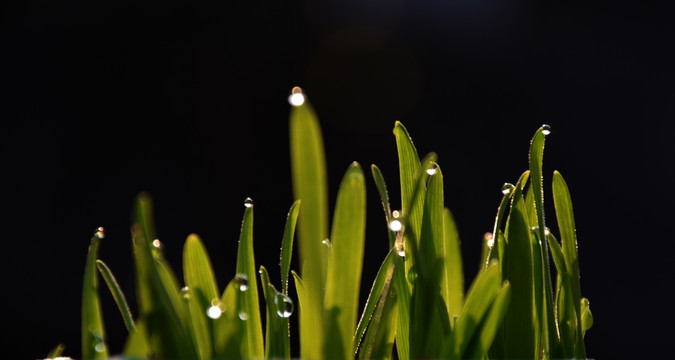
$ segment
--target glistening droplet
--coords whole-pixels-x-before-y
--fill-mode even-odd
[[[96,230],[94,235],[98,238],[101,239],[105,238],[104,228],[102,227],[98,227]]]
[[[399,220],[395,219],[389,223],[389,227],[391,231],[397,232],[401,230],[402,228],[402,224]]]
[[[240,311],[238,315],[241,320],[246,321],[248,318],[248,314],[246,312],[242,311]]]
[[[502,187],[502,192],[504,195],[508,195],[513,190],[515,186],[513,184],[509,183],[504,183],[504,184]]]
[[[248,289],[248,279],[246,275],[240,273],[235,276],[235,280],[236,280],[239,286],[239,290],[242,291],[247,291]]]
[[[484,239],[486,240],[486,244],[489,248],[493,248],[494,244],[494,240],[495,241],[492,233],[490,232],[486,232],[484,235]]]
[[[305,97],[301,88],[296,86],[292,88],[291,93],[288,98],[289,103],[293,106],[301,106],[305,101]]]
[[[248,196],[245,200],[244,205],[245,207],[249,208],[253,206],[253,200],[249,197]]]
[[[426,173],[430,176],[435,175],[437,171],[436,167],[432,167],[434,168],[430,168],[426,170]]]
[[[181,289],[181,293],[182,297],[186,300],[188,300],[190,299],[189,288],[190,287],[186,286]]]
[[[542,133],[545,135],[549,135],[551,132],[551,126],[546,124],[543,124],[542,127]]]
[[[285,318],[289,317],[293,314],[294,306],[292,300],[287,296],[281,293],[277,293],[274,299],[274,303],[275,303],[278,316]]]
[[[222,315],[222,311],[219,306],[215,305],[213,305],[207,309],[207,316],[212,319],[217,319]]]

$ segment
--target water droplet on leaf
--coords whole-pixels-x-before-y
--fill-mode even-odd
[[[301,88],[296,86],[292,88],[291,93],[288,98],[289,103],[293,106],[301,106],[305,101],[305,97]]]
[[[546,124],[543,124],[542,127],[542,133],[545,135],[549,135],[551,132],[551,126]]]
[[[502,187],[502,192],[504,195],[508,195],[513,190],[515,186],[513,184],[509,183],[504,183],[504,184]]]
[[[246,275],[244,274],[238,274],[234,277],[237,282],[239,286],[239,290],[242,291],[247,291],[248,289],[248,279]]]
[[[248,320],[248,314],[246,312],[242,311],[240,311],[238,315],[240,319],[244,321]]]
[[[249,208],[253,206],[253,200],[249,197],[248,196],[245,200],[244,205],[245,207]]]
[[[212,319],[217,319],[222,315],[222,311],[218,305],[211,305],[207,310],[207,316]]]
[[[289,317],[293,314],[294,306],[292,300],[287,296],[281,293],[277,293],[274,299],[274,302],[276,306],[278,316],[285,318]]]
[[[101,239],[105,238],[104,228],[102,227],[98,227],[96,230],[94,235],[98,238]]]

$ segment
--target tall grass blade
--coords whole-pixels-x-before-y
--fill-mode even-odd
[[[253,204],[248,204],[245,208],[241,229],[237,254],[237,258],[236,269],[238,278],[247,284],[242,283],[240,287],[240,298],[241,302],[240,306],[247,319],[242,323],[243,339],[242,337],[243,356],[248,359],[264,359],[264,347],[259,302],[258,291],[253,242]]]
[[[301,200],[296,200],[292,205],[288,213],[283,235],[280,259],[281,283],[283,293],[287,295],[288,291],[288,279],[291,261],[292,259],[292,254],[294,239],[299,212],[301,205]]]
[[[410,357],[414,359],[429,358],[427,359],[441,358],[443,347],[450,333],[450,321],[447,314],[447,310],[439,291],[443,265],[443,260],[438,258],[432,263],[428,265],[428,272],[419,273],[414,284],[410,307]]]
[[[135,324],[132,315],[125,297],[117,281],[109,267],[101,260],[97,260],[96,263],[97,267],[108,287],[120,312],[128,332],[131,333],[135,331]]]
[[[321,242],[328,237],[328,196],[324,147],[319,123],[315,112],[306,99],[303,104],[292,108],[290,116],[290,141],[292,176],[294,198],[302,201],[302,209],[299,214],[298,227],[298,245],[302,279],[306,285],[307,298],[300,314],[301,357],[315,359],[322,358],[322,327],[317,325],[322,323],[323,307],[323,291],[326,279],[327,250]]]
[[[87,256],[83,283],[81,315],[82,360],[97,359],[108,359],[108,350],[105,341],[105,333],[99,296],[98,295],[98,283],[96,263],[100,241],[104,236],[102,229],[95,233],[91,240]]]
[[[386,224],[388,229],[389,245],[390,249],[395,246],[396,236],[396,231],[389,229],[389,225],[393,219],[392,218],[392,212],[385,180],[383,175],[380,170],[376,165],[372,164],[371,166],[371,170],[382,204],[385,215]]]
[[[563,177],[558,171],[554,171],[552,184],[554,205],[556,212],[556,216],[561,238],[562,246],[562,250],[569,275],[571,296],[574,300],[574,308],[576,315],[576,326],[575,357],[585,358],[585,347],[583,341],[582,318],[580,288],[580,279],[577,248],[576,230],[572,205],[571,198],[568,187]]]
[[[153,356],[160,358],[175,358],[194,359],[199,358],[199,353],[193,336],[186,332],[189,327],[185,305],[180,296],[177,283],[168,266],[164,261],[160,250],[151,244],[151,239],[155,239],[152,205],[150,197],[145,193],[138,196],[133,232],[134,252],[137,270],[137,292],[139,300],[140,319],[146,322],[148,344]]]
[[[444,263],[445,274],[442,278],[442,282],[447,288],[447,293],[444,298],[447,308],[447,312],[450,320],[459,315],[464,304],[464,283],[463,266],[460,248],[460,243],[457,229],[453,218],[448,208],[445,208],[443,214],[444,242],[446,246],[445,255],[446,260]]]
[[[264,266],[260,266],[259,270],[261,283],[266,304],[265,356],[266,359],[290,359],[290,347],[289,326],[287,313],[284,307],[285,301],[288,301],[285,295],[277,291],[275,287],[271,284],[267,270]]]
[[[394,256],[394,273],[393,277],[397,300],[398,310],[398,315],[396,331],[396,338],[395,342],[397,350],[397,355],[400,360],[410,360],[410,354],[409,332],[410,324],[410,308],[411,294],[409,288],[405,270],[405,258],[401,256]]]
[[[391,359],[393,355],[393,346],[396,333],[396,324],[398,316],[397,309],[397,297],[392,282],[393,271],[392,271],[380,294],[375,310],[371,318],[362,344],[358,354],[360,359]]]
[[[371,327],[370,323],[377,306],[381,306],[380,301],[385,288],[388,289],[392,282],[394,267],[394,256],[398,256],[395,249],[390,249],[377,274],[367,299],[365,307],[360,319],[354,336],[353,351],[355,355],[361,346],[362,338],[366,331],[366,329]],[[375,328],[379,324],[374,324]]]
[[[492,344],[507,310],[511,298],[510,285],[507,281],[502,286],[484,318],[479,325],[478,330],[465,352],[464,358],[469,359],[475,359],[484,358],[488,352],[491,344]]]
[[[353,163],[347,171],[341,183],[337,198],[331,234],[332,248],[332,254],[329,258],[324,303],[326,340],[324,344],[324,358],[348,358],[353,356],[353,337],[356,326],[359,301],[359,292],[365,240],[365,221],[366,211],[365,182],[363,173],[358,163]]]
[[[401,192],[401,209],[408,211],[403,214],[407,217],[408,231],[412,231],[418,239],[421,229],[423,205],[424,196],[418,197],[413,203],[413,198],[421,166],[419,157],[411,138],[407,130],[402,123],[396,121],[393,132],[396,139],[399,161],[400,182]]]

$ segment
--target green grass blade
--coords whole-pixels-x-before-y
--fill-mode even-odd
[[[592,314],[590,310],[589,300],[586,298],[581,298],[581,313],[582,335],[582,339],[585,335],[585,332],[591,328],[593,324],[593,318]]]
[[[203,359],[211,359],[213,352],[213,333],[208,323],[206,316],[207,309],[219,299],[219,295],[215,277],[208,254],[202,242],[198,236],[194,234],[190,234],[187,238],[184,246],[183,257],[183,271],[185,283],[189,296],[188,305],[193,330],[195,333],[195,340],[199,347]]]
[[[459,315],[464,304],[464,283],[463,266],[460,248],[460,243],[457,229],[453,218],[448,208],[445,208],[443,215],[444,239],[446,246],[445,256],[446,260],[444,264],[445,273],[442,278],[442,282],[447,288],[447,293],[444,298],[450,320]]]
[[[492,233],[493,245],[490,249],[490,253],[485,262],[484,267],[486,268],[490,265],[491,261],[497,259],[503,268],[505,265],[505,260],[503,257],[503,248],[505,244],[499,240],[499,234],[502,233],[502,225],[504,217],[515,188],[513,184],[505,183],[502,187],[502,193],[503,195],[496,214]],[[529,177],[529,171],[527,176]]]
[[[48,354],[46,358],[49,359],[53,359],[61,356],[63,353],[65,349],[65,345],[61,343],[60,343],[51,350]]]
[[[534,307],[533,270],[533,258],[531,240],[531,233],[522,192],[522,184],[527,176],[524,172],[515,188],[512,198],[510,212],[507,219],[505,232],[506,246],[504,257],[507,263],[502,274],[504,279],[510,283],[512,295],[512,299],[503,323],[504,329],[504,354],[496,354],[500,358],[536,358],[535,349]]]
[[[363,342],[359,350],[359,359],[391,359],[393,355],[393,345],[396,333],[396,325],[398,316],[397,309],[397,299],[396,294],[392,285],[393,272],[393,268],[380,294],[375,310],[370,319]],[[397,256],[394,251],[390,251],[390,256]]]
[[[283,235],[280,259],[282,293],[287,294],[288,292],[288,278],[292,256],[293,245],[297,221],[301,204],[301,200],[296,200],[292,205],[288,213]]]
[[[247,352],[247,343],[244,342],[244,324],[246,320],[243,320],[242,311],[242,293],[249,290],[242,290],[242,278],[238,275],[229,282],[220,298],[220,303],[212,305],[217,307],[216,311],[208,319],[210,326],[213,329],[214,359],[244,359]]]
[[[510,301],[510,284],[506,281],[502,286],[479,327],[478,334],[476,334],[465,352],[464,358],[469,359],[478,359],[484,357],[487,353],[497,333],[508,308]]]
[[[422,220],[423,201],[424,197],[420,197],[413,204],[413,194],[417,185],[417,180],[420,169],[420,160],[411,138],[407,130],[402,123],[396,121],[393,132],[395,136],[398,151],[401,193],[401,209],[409,211],[403,214],[408,217],[407,223],[409,227],[416,235],[419,238]]]
[[[199,353],[192,334],[188,333],[188,312],[180,295],[178,285],[168,265],[164,262],[160,250],[152,245],[150,239],[155,239],[155,234],[151,198],[145,194],[138,196],[133,234],[134,252],[137,270],[137,293],[139,300],[140,318],[146,321],[150,351],[158,358],[179,358],[192,359],[199,358]]]
[[[264,348],[259,301],[253,242],[253,204],[247,203],[245,207],[238,247],[236,269],[238,276],[245,276],[245,281],[247,281],[246,290],[240,293],[242,311],[246,314],[247,320],[243,322],[243,337],[242,341],[243,351],[243,356],[248,359],[260,359],[264,358]]]
[[[423,210],[422,225],[418,245],[420,254],[424,259],[423,264],[431,264],[439,257],[445,260],[446,250],[446,246],[444,242],[443,215],[444,203],[443,184],[443,180],[440,166],[435,166],[433,175],[429,175],[429,179],[425,195]],[[441,282],[441,294],[446,298],[449,288]],[[446,273],[443,269],[441,276]],[[419,268],[418,272],[423,269]]]
[[[326,339],[331,341],[324,342],[324,358],[347,358],[352,356],[352,345],[354,332],[356,327],[359,298],[359,292],[365,240],[365,222],[366,210],[365,181],[363,173],[358,163],[353,163],[347,171],[341,183],[337,198],[331,234],[332,248],[332,254],[329,259],[324,303],[326,331]]]
[[[450,321],[447,314],[447,310],[439,291],[444,261],[438,257],[428,268],[429,273],[420,273],[415,281],[410,306],[411,311],[410,318],[410,358],[415,359],[426,358],[431,359],[441,357],[444,345],[450,333]]]
[[[131,333],[135,331],[135,324],[132,315],[125,297],[111,270],[109,268],[102,260],[97,260],[96,264],[111,293],[123,319],[128,332]]]
[[[401,256],[394,256],[394,282],[398,307],[398,314],[396,336],[396,344],[398,359],[403,360],[410,360],[410,355],[409,330],[410,324],[410,307],[411,295],[405,270],[405,259]]]
[[[460,315],[457,319],[449,340],[446,352],[445,357],[453,359],[464,359],[473,337],[479,329],[479,325],[485,317],[489,310],[501,287],[501,277],[498,263],[493,263],[486,269],[478,274],[469,291],[466,298],[466,303]]]
[[[385,180],[383,175],[380,170],[375,164],[371,165],[371,170],[382,204],[385,215],[385,218],[388,230],[389,244],[390,249],[394,247],[396,238],[396,232],[389,229],[389,225],[392,220],[392,212],[387,189]]]
[[[270,282],[268,273],[265,267],[261,266],[259,271],[261,283],[266,304],[266,319],[265,342],[265,359],[290,359],[290,345],[288,317],[293,312],[283,306],[291,300],[277,290]]]
[[[152,357],[150,346],[147,337],[147,328],[143,320],[139,320],[136,324],[136,330],[128,336],[124,346],[123,354],[125,358],[134,359],[144,359]]]
[[[353,353],[356,354],[359,348],[366,330],[371,325],[369,325],[376,307],[380,305],[379,301],[386,286],[388,288],[393,277],[394,263],[394,256],[398,256],[395,249],[391,248],[379,269],[367,299],[365,307],[360,319],[354,336]]]
[[[98,283],[96,263],[100,241],[104,236],[102,229],[99,229],[91,239],[86,261],[84,276],[82,296],[81,321],[82,355],[82,360],[97,359],[108,359],[108,350],[105,341],[105,332],[102,315],[100,301],[98,294]]]
[[[563,177],[558,171],[554,171],[552,184],[554,205],[562,244],[562,250],[567,268],[570,277],[571,295],[574,300],[575,311],[577,315],[576,324],[576,330],[577,334],[575,356],[578,357],[585,357],[585,348],[583,342],[582,331],[582,322],[581,315],[583,314],[580,307],[580,279],[577,248],[576,230],[570,193],[567,185]]]
[[[302,201],[302,209],[299,214],[298,227],[298,247],[302,278],[306,286],[307,298],[300,314],[301,357],[317,359],[322,357],[322,327],[317,325],[322,323],[323,307],[323,290],[325,286],[327,257],[328,253],[321,242],[328,237],[328,195],[326,173],[326,164],[323,141],[318,120],[312,107],[306,99],[302,105],[292,107],[290,118],[290,141],[292,176],[294,198]]]

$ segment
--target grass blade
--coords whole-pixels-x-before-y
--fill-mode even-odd
[[[296,200],[292,205],[288,213],[283,236],[280,258],[282,292],[286,295],[288,292],[288,278],[292,257],[292,253],[295,231],[299,213],[301,202],[301,200]]]
[[[136,323],[136,331],[132,333],[128,336],[124,347],[123,354],[125,358],[134,359],[142,359],[151,358],[151,351],[149,343],[147,339],[147,327],[142,319]]]
[[[248,344],[244,341],[245,334],[244,327],[245,320],[242,319],[242,295],[245,291],[241,290],[243,284],[241,276],[235,276],[228,284],[220,298],[220,302],[211,306],[216,310],[215,313],[210,315],[208,320],[214,335],[213,342],[215,359],[244,359],[248,350],[247,348]]]
[[[394,247],[396,238],[396,232],[390,229],[389,230],[389,225],[392,220],[392,212],[391,208],[387,189],[385,181],[383,176],[380,170],[374,163],[371,167],[371,171],[381,200],[385,215],[385,218],[388,230],[389,244],[390,249]]]
[[[60,343],[51,350],[48,354],[46,358],[49,359],[53,359],[61,356],[63,353],[65,349],[65,345],[61,343]]]
[[[91,239],[87,256],[84,276],[82,296],[81,332],[82,340],[82,359],[86,360],[93,359],[108,359],[108,351],[105,342],[105,332],[102,315],[100,301],[98,294],[98,283],[96,263],[100,241],[105,236],[101,227]]]
[[[403,213],[407,218],[407,223],[411,232],[412,230],[418,239],[419,237],[422,222],[423,196],[417,198],[413,204],[413,198],[421,166],[419,157],[411,138],[407,130],[402,123],[396,121],[393,132],[395,136],[398,151],[401,193],[401,209],[407,211]]]
[[[131,333],[135,331],[135,324],[126,299],[113,274],[107,265],[101,260],[97,260],[96,263],[98,269],[106,283],[114,299],[121,314],[128,332]]]
[[[443,259],[437,258],[428,268],[428,273],[419,273],[414,285],[410,306],[411,311],[410,318],[410,358],[415,359],[427,358],[431,359],[441,357],[444,345],[450,332],[450,322],[444,302],[439,292],[443,263]]]
[[[395,249],[391,248],[379,269],[367,299],[365,307],[359,322],[354,336],[353,353],[356,354],[360,346],[364,334],[369,325],[376,307],[380,305],[380,299],[385,288],[389,286],[393,277],[394,263],[394,256],[398,256]]]
[[[554,171],[552,184],[554,205],[562,244],[562,250],[569,275],[571,290],[576,316],[576,331],[577,335],[575,345],[575,357],[585,357],[585,349],[583,341],[582,318],[580,288],[580,279],[577,248],[576,230],[572,205],[571,198],[568,187],[563,177],[558,171]]]
[[[447,292],[444,298],[447,308],[447,312],[450,320],[459,315],[464,304],[464,280],[462,259],[460,249],[460,243],[456,227],[455,222],[449,210],[445,207],[443,215],[444,241],[446,246],[445,255],[446,260],[444,264],[445,273],[442,278],[442,283],[447,288]]]
[[[363,173],[358,163],[353,163],[346,172],[339,189],[336,204],[331,234],[332,248],[332,254],[329,258],[324,305],[326,329],[326,338],[331,340],[324,343],[324,358],[346,358],[351,356],[354,331],[356,327],[359,297],[359,292],[365,240],[365,217],[366,213],[365,200],[365,182]]]
[[[323,306],[323,291],[326,279],[327,251],[321,242],[328,237],[328,196],[324,147],[319,123],[315,113],[306,98],[302,105],[292,107],[290,118],[290,144],[293,190],[295,199],[300,199],[303,203],[298,222],[298,245],[302,277],[306,287],[307,297],[300,314],[301,357],[317,359],[322,357],[322,328],[316,324],[322,324]]]
[[[510,301],[510,283],[504,282],[495,299],[491,305],[485,317],[479,326],[478,334],[476,334],[465,352],[464,358],[471,359],[476,359],[483,358],[487,354],[491,344],[492,344],[502,322],[508,308]]]
[[[396,335],[396,339],[397,355],[400,360],[410,360],[410,355],[409,330],[410,324],[410,306],[411,296],[405,271],[405,259],[401,256],[394,256],[394,282],[398,307],[398,315]]]
[[[396,324],[398,316],[397,309],[397,298],[392,286],[393,268],[392,268],[379,296],[375,310],[370,319],[367,330],[359,351],[359,359],[388,359],[392,358],[393,345],[396,333]],[[393,249],[388,256],[395,256]],[[393,267],[393,260],[391,263]]]
[[[265,267],[261,266],[259,271],[261,283],[266,304],[265,359],[290,359],[290,345],[288,317],[292,311],[288,311],[284,306],[289,303],[290,299],[285,295],[277,291],[275,287],[270,283],[268,273]]]
[[[248,359],[260,359],[264,358],[264,347],[259,302],[253,242],[253,204],[247,203],[245,207],[238,247],[236,269],[239,279],[246,282],[246,287],[241,287],[240,297],[241,301],[240,306],[246,315],[247,320],[243,322],[242,328],[243,334],[242,342],[243,350],[243,356]]]
[[[589,300],[586,298],[581,298],[581,313],[582,335],[582,339],[585,335],[585,332],[592,327],[593,323],[593,318],[592,314],[590,310]]]

